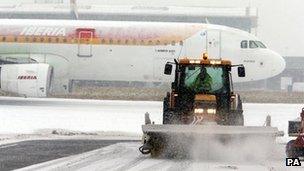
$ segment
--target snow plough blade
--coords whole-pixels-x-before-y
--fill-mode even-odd
[[[152,157],[157,157],[161,156],[170,157],[187,157],[190,155],[192,155],[195,148],[199,151],[214,150],[211,148],[218,148],[217,146],[211,147],[215,144],[226,145],[232,144],[237,147],[239,145],[250,142],[261,143],[260,145],[264,145],[265,142],[269,143],[275,141],[276,137],[281,136],[284,134],[274,127],[250,126],[233,126],[211,125],[156,125],[152,124],[148,125],[143,125],[142,128],[144,135],[143,141],[144,145],[139,149],[151,154]]]
[[[209,135],[207,134],[214,135],[237,135],[235,136],[242,135],[244,136],[249,135],[261,135],[276,136],[274,137],[281,135],[281,132],[276,127],[252,126],[233,126],[211,125],[175,125],[169,124],[165,125],[151,124],[149,125],[142,125],[142,129],[144,133],[167,133],[167,134],[171,133],[176,134],[174,133],[185,134],[202,134]]]

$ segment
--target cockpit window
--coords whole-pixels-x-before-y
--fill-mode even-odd
[[[261,41],[257,41],[251,40],[249,42],[249,48],[253,49],[254,48],[267,48]],[[248,48],[248,40],[245,40],[241,41],[241,48],[244,49]]]
[[[249,43],[249,47],[252,48],[258,48],[259,47],[257,43],[256,45],[256,42],[252,40],[250,40]]]
[[[260,41],[255,41],[255,42],[259,47],[260,48],[268,48]]]
[[[241,48],[248,48],[248,41],[247,40],[243,40],[241,43]]]
[[[249,47],[252,48],[267,48],[261,41],[257,41],[251,40],[249,42]]]

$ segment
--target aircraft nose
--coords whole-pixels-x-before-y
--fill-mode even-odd
[[[279,74],[283,72],[285,70],[286,64],[285,60],[282,56],[277,53],[273,51],[272,50],[273,58],[273,67],[272,72],[274,76]]]

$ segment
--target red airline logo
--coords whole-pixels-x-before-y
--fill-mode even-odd
[[[23,80],[30,80],[37,79],[37,76],[18,76],[17,80],[18,79]]]

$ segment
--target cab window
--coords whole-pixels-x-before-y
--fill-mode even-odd
[[[202,67],[198,65],[199,66],[187,66],[185,69],[185,73],[184,84],[187,89],[197,93],[202,92],[215,94],[220,93],[226,93],[227,91],[226,87],[224,85],[226,80],[225,77],[227,77],[224,72],[224,70],[222,67],[210,66]],[[202,76],[203,73],[203,78]]]
[[[241,43],[241,48],[244,48],[242,49],[247,48],[248,48],[248,41],[247,40],[243,40]]]

